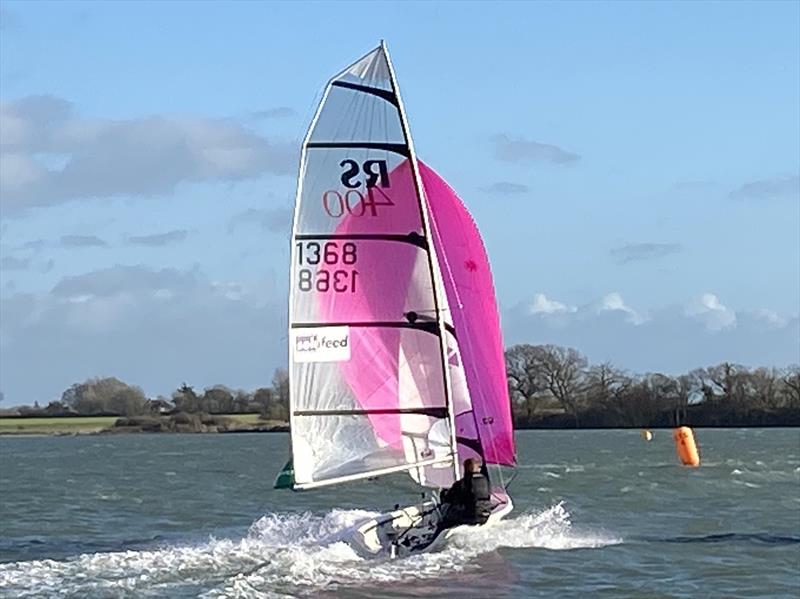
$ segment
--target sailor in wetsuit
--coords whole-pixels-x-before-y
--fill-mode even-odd
[[[441,496],[443,515],[439,528],[448,528],[464,524],[484,524],[491,513],[491,499],[489,481],[480,459],[468,458],[464,463],[464,476],[449,489],[443,490]]]

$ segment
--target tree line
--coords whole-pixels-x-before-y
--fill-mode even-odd
[[[3,411],[8,415],[12,411],[21,416],[144,416],[175,413],[180,412],[218,414],[259,413],[265,420],[289,421],[289,379],[287,370],[279,368],[275,370],[270,387],[260,387],[254,391],[234,390],[223,385],[216,385],[199,392],[185,383],[172,392],[171,397],[159,396],[149,399],[140,387],[128,384],[116,378],[94,378],[73,385],[63,392],[60,400],[51,401],[44,408],[36,404]]]
[[[506,352],[506,366],[515,425],[519,427],[633,427],[691,425],[705,426],[800,425],[800,365],[786,368],[752,368],[727,362],[675,376],[659,373],[631,374],[609,363],[591,364],[578,350],[552,345],[523,345],[512,346]]]
[[[537,427],[556,428],[672,426],[681,424],[715,426],[738,425],[800,425],[800,365],[783,368],[750,368],[728,362],[674,376],[658,373],[629,373],[609,363],[592,364],[577,350],[560,346],[523,344],[510,347],[505,354],[511,405],[515,426],[519,428]],[[141,389],[115,378],[95,378],[70,386],[59,399],[42,408],[38,404],[4,410],[5,415],[41,416],[92,415],[136,416],[184,412],[218,414],[258,413],[265,419],[286,422],[289,418],[289,377],[285,368],[274,371],[271,385],[251,391],[235,390],[219,384],[199,391],[184,383],[167,397],[148,398]]]

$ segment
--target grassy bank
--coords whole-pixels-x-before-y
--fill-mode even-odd
[[[85,417],[43,417],[21,418],[0,418],[0,434],[43,434],[47,435],[60,434],[71,434],[96,432],[112,426],[118,418],[105,416],[87,416]]]
[[[71,434],[84,434],[98,432],[113,427],[118,418],[113,416],[80,416],[78,417],[28,417],[0,418],[0,435],[48,435]],[[262,421],[259,414],[227,414],[222,416],[236,421],[244,425],[256,426],[270,424],[278,424],[271,421]]]

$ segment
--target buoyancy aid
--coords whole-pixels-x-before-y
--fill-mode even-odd
[[[471,506],[470,504],[467,511],[468,515],[472,517],[476,523],[482,524],[486,522],[491,513],[491,495],[489,482],[488,478],[481,474],[476,473],[472,475],[469,480],[470,494],[469,492]]]

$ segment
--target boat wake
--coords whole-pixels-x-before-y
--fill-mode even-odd
[[[345,542],[358,523],[377,514],[360,510],[334,510],[323,516],[310,514],[268,514],[253,523],[247,535],[240,539],[212,539],[202,544],[161,546],[146,550],[85,554],[61,561],[51,560],[24,561],[0,565],[0,590],[3,597],[80,596],[106,597],[135,596],[270,597],[315,596],[347,587],[357,594],[359,587],[374,593],[377,587],[402,580],[406,585],[447,576],[461,571],[478,555],[504,547],[556,549],[596,548],[622,542],[611,535],[575,530],[565,507],[560,503],[542,511],[524,513],[487,528],[459,529],[441,551],[395,560],[363,560]]]

